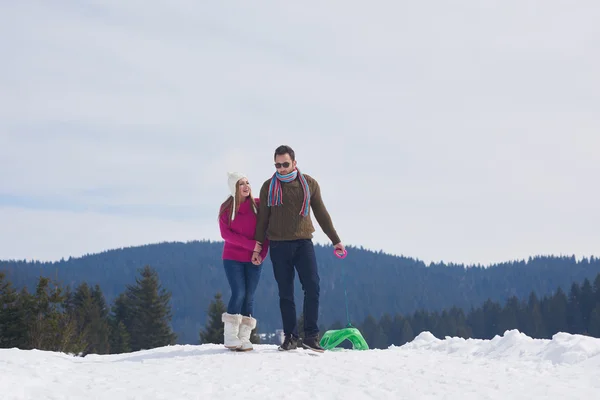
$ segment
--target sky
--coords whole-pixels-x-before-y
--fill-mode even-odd
[[[543,0],[398,2],[394,1],[240,2],[76,0],[0,2],[0,194],[0,259],[55,260],[118,248],[166,241],[221,240],[216,215],[220,204],[228,196],[227,171],[246,172],[257,196],[261,184],[273,175],[273,150],[283,143],[295,149],[299,169],[318,180],[323,197],[343,244],[429,261],[486,265],[538,255],[600,256],[600,186],[596,183],[600,172],[600,5],[596,0]],[[328,240],[316,223],[315,243],[328,244]]]

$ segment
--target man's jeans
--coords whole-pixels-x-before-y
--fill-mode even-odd
[[[303,311],[304,315],[304,329],[305,337],[317,336],[319,332],[318,323],[320,283],[313,244],[311,239],[302,239],[289,241],[270,241],[270,256],[273,266],[274,276],[278,284],[280,303],[284,334],[298,336],[296,309],[294,299],[294,289],[295,271],[297,271],[304,293]]]
[[[231,290],[231,297],[227,309],[227,313],[232,314],[241,314],[245,316],[253,316],[253,311],[254,295],[260,279],[262,269],[262,265],[257,266],[249,262],[242,262],[230,260],[223,260],[225,271]]]

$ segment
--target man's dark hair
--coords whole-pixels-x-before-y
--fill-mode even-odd
[[[293,149],[289,146],[285,145],[282,145],[276,148],[274,155],[274,158],[279,155],[282,155],[289,154],[290,157],[292,161],[295,161],[295,153]]]

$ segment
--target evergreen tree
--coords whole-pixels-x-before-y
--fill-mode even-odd
[[[410,323],[414,333],[416,337],[421,333],[427,331],[431,332],[434,331],[435,325],[433,320],[432,315],[424,310],[418,310],[411,316]]]
[[[547,334],[541,309],[541,304],[534,292],[531,292],[528,300],[527,313],[528,317],[524,323],[522,330],[524,333],[533,338],[547,338]]]
[[[123,322],[121,321],[111,321],[110,326],[110,330],[109,343],[112,354],[119,354],[131,352],[130,342],[131,342],[130,336]]]
[[[90,339],[91,345],[90,350],[96,354],[106,354],[110,353],[110,343],[109,345],[110,328],[108,314],[108,308],[103,294],[99,286],[100,285],[95,285],[91,292],[92,302],[93,306],[92,311],[92,316],[90,319],[90,326],[91,330]]]
[[[126,293],[121,293],[114,301],[109,318],[109,344],[111,353],[116,354],[131,352],[131,340],[129,332],[132,325],[132,313]]]
[[[595,301],[596,304],[600,304],[600,274],[598,274],[595,279],[593,284]]]
[[[111,316],[115,321],[122,322],[126,329],[130,331],[133,325],[133,308],[131,302],[128,297],[126,293],[120,293],[115,299],[111,311],[112,312]]]
[[[140,277],[136,277],[136,284],[127,286],[126,294],[132,317],[131,326],[129,331],[131,342],[131,350],[136,351],[144,349],[148,349],[175,344],[176,336],[170,325],[171,315],[170,303],[171,293],[164,289],[160,283],[158,275],[154,269],[147,265],[140,271]]]
[[[472,331],[467,322],[467,318],[463,310],[453,306],[449,313],[450,318],[455,321],[454,324],[456,330],[451,335],[463,338],[468,338],[472,337]]]
[[[485,320],[483,339],[491,339],[495,336],[499,334],[503,334],[505,332],[500,332],[499,325],[500,315],[502,311],[502,307],[498,304],[488,299],[483,306],[484,322]]]
[[[23,322],[20,317],[17,305],[17,300],[18,296],[16,291],[11,284],[6,278],[4,273],[0,271],[0,348],[6,348],[17,347],[20,338],[25,336],[26,332],[23,326]]]
[[[399,345],[402,343],[402,331],[403,323],[405,319],[401,314],[396,314],[393,318],[391,326],[389,332],[387,332],[388,341],[390,344]]]
[[[434,312],[431,319],[433,320],[431,332],[435,336],[440,338],[444,338],[446,336],[456,336],[455,332],[457,331],[456,321],[449,315],[448,311],[443,310],[441,314]]]
[[[73,315],[75,314],[74,294],[69,284],[64,288],[63,293],[63,312]]]
[[[77,329],[77,333],[86,340],[85,348],[82,351],[84,355],[89,353],[91,345],[90,342],[90,320],[92,316],[93,303],[90,290],[88,284],[84,282],[77,287],[73,293],[69,291],[65,299],[65,309],[76,323]]]
[[[29,333],[30,326],[33,316],[33,309],[34,305],[33,296],[27,292],[27,288],[22,288],[17,297],[16,301],[17,319],[19,320],[16,337],[16,343],[13,343],[12,347],[16,347],[20,349],[32,349],[30,338],[30,331]]]
[[[59,322],[61,315],[60,305],[63,300],[59,286],[51,287],[50,279],[40,276],[35,294],[32,299],[32,314],[29,320],[29,325],[28,329],[30,346],[35,349],[56,351],[58,349],[60,332]]]
[[[383,348],[387,348],[391,345],[394,344],[393,339],[393,333],[394,321],[390,314],[386,313],[379,319],[379,327],[383,333],[386,339],[386,341]]]
[[[571,287],[568,300],[567,314],[568,332],[574,334],[584,334],[584,324],[581,306],[582,294],[580,285],[576,282],[574,282]]]
[[[593,337],[600,338],[600,303],[596,303],[599,304],[595,307],[590,316],[590,321],[588,334]]]
[[[110,349],[109,346],[109,324],[106,304],[100,288],[97,284],[92,290],[88,284],[84,282],[77,287],[75,292],[67,295],[65,308],[73,317],[76,322],[78,334],[85,339],[86,346],[82,351],[83,355],[92,353],[97,354],[108,354]]]
[[[520,329],[519,322],[521,311],[520,303],[517,297],[513,296],[509,298],[504,307],[500,312],[497,322],[498,323],[497,332],[499,334],[504,334],[507,330]]]
[[[479,338],[483,338],[486,333],[486,319],[482,306],[477,308],[472,308],[467,317],[467,323],[471,330],[472,334],[470,337]]]
[[[542,314],[547,328],[547,332],[550,337],[557,332],[568,332],[568,300],[566,294],[562,289],[558,288],[553,296],[546,298],[541,302]]]
[[[214,299],[210,304],[208,310],[208,320],[207,325],[204,330],[200,332],[200,343],[204,344],[209,343],[220,344],[224,344],[224,325],[222,321],[222,314],[226,312],[227,308],[222,300],[222,296],[220,292],[215,294]]]
[[[594,337],[600,338],[600,274],[598,274],[594,281],[593,287],[595,308],[593,310],[590,316],[589,329],[589,334]]]
[[[36,289],[35,295],[22,294],[23,300],[22,304],[28,324],[28,348],[79,354],[86,344],[77,333],[77,326],[76,322],[68,313],[64,312],[63,306],[65,299],[62,287],[55,283],[51,283],[50,278],[40,277]]]
[[[400,346],[414,339],[414,334],[410,324],[409,318],[404,318],[401,314],[396,314],[394,317],[392,326],[391,333],[385,332],[388,337],[388,343],[398,346]]]
[[[370,348],[374,348],[383,349],[387,348],[387,344],[388,340],[386,335],[383,331],[377,320],[371,315],[368,315],[365,319],[360,329],[363,336],[369,345]]]
[[[404,344],[409,342],[413,340],[415,337],[413,330],[408,319],[404,319],[402,323],[401,339],[399,343],[397,344]]]
[[[581,286],[580,299],[579,309],[580,309],[582,320],[582,333],[588,334],[590,325],[590,320],[592,312],[596,305],[594,290],[589,280],[586,278]]]

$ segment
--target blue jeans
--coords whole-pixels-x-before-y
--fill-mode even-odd
[[[254,295],[260,279],[262,268],[262,264],[257,266],[249,262],[242,262],[224,259],[223,262],[225,271],[231,290],[231,296],[227,308],[227,313],[232,314],[241,314],[245,316],[253,316],[253,311]]]

